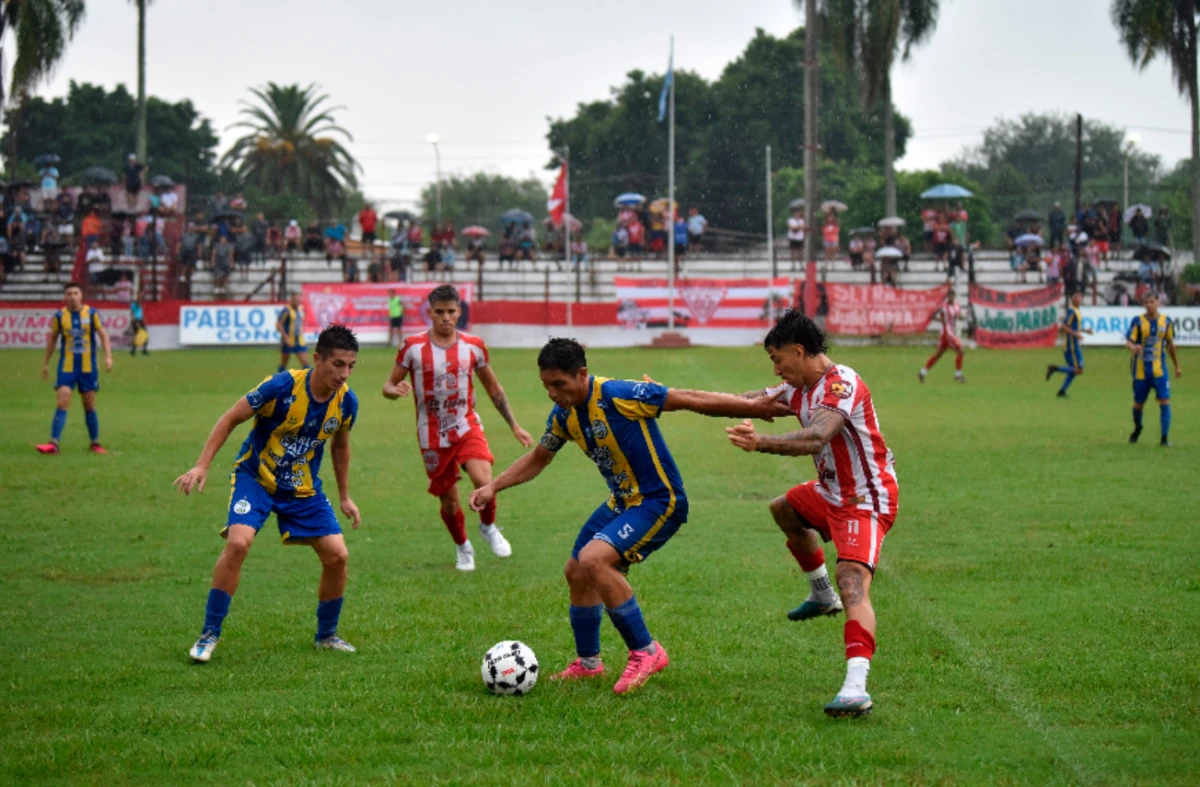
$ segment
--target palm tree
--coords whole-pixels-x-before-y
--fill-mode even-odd
[[[1191,168],[1192,236],[1195,259],[1200,263],[1200,77],[1198,73],[1198,38],[1200,34],[1200,0],[1112,0],[1111,17],[1130,58],[1139,69],[1145,68],[1156,56],[1161,55],[1168,59],[1179,93],[1187,96],[1191,109]]]
[[[887,215],[892,216],[897,214],[895,177],[894,173],[895,145],[894,114],[892,96],[891,69],[898,59],[908,61],[914,48],[929,40],[935,30],[939,10],[939,0],[825,0],[823,27],[832,41],[836,59],[844,68],[858,75],[862,86],[862,100],[865,107],[880,107],[883,113],[884,125],[884,171]]]
[[[82,22],[85,11],[85,0],[0,0],[0,75],[4,73],[6,62],[3,41],[9,29],[13,29],[16,54],[13,60],[11,91],[6,94],[2,77],[0,77],[0,106],[10,94],[21,102],[29,91],[40,81],[48,76],[64,55],[67,43],[71,40]],[[9,166],[11,172],[16,164],[16,141],[15,124],[9,123],[14,132],[10,134]]]
[[[319,216],[328,217],[343,204],[347,191],[357,186],[356,173],[362,169],[342,145],[332,135],[338,135],[352,142],[350,133],[336,124],[332,113],[345,107],[326,107],[327,95],[318,93],[319,87],[314,83],[302,89],[298,84],[282,86],[272,82],[264,88],[250,89],[260,103],[241,102],[244,120],[229,127],[249,129],[249,133],[235,141],[222,159],[222,167],[232,168],[244,183],[258,187],[271,195],[289,193],[307,201]]]
[[[146,22],[146,9],[155,0],[130,0],[136,4],[138,12],[138,49],[137,53],[138,81],[135,152],[139,162],[145,165],[147,157],[147,132],[146,109],[145,77],[146,65],[145,44]]]

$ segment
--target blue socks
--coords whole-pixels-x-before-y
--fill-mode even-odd
[[[1061,366],[1055,368],[1055,371],[1065,374],[1072,374],[1074,368],[1070,367]]]
[[[1167,404],[1160,405],[1160,414],[1161,434],[1163,439],[1167,439],[1171,421],[1171,407],[1169,403]]]
[[[99,429],[98,414],[94,411],[85,411],[85,419],[90,439],[92,443],[97,443],[99,436]]]
[[[206,607],[204,632],[212,632],[219,636],[221,632],[221,627],[224,619],[228,613],[232,598],[229,594],[216,588],[211,588],[209,593]]]
[[[606,610],[614,626],[622,636],[629,650],[646,651],[652,646],[653,640],[647,628],[635,595],[618,607]]]
[[[1139,408],[1133,408],[1133,421],[1136,429],[1140,431],[1143,425],[1143,410]]]
[[[344,598],[340,597],[336,599],[325,601],[319,601],[317,609],[317,624],[316,642],[335,635]]]
[[[569,611],[570,621],[574,634],[577,655],[582,658],[589,658],[598,656],[600,652],[600,633],[603,605],[599,604],[591,607],[570,606]]]
[[[51,437],[54,442],[58,442],[60,438],[66,423],[68,414],[67,410],[56,409],[52,422],[52,430]]]
[[[1065,369],[1065,380],[1060,390],[1065,393],[1077,375],[1070,369]]]

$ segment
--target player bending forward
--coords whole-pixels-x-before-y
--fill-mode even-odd
[[[751,421],[726,429],[731,442],[742,450],[788,456],[812,455],[819,479],[795,487],[771,503],[770,512],[787,537],[787,547],[808,576],[810,596],[787,616],[794,621],[847,612],[844,636],[848,670],[843,687],[824,710],[830,716],[866,716],[873,706],[865,685],[875,646],[876,618],[868,595],[884,538],[894,522],[898,508],[898,487],[893,457],[883,438],[869,389],[851,368],[835,364],[826,356],[827,338],[817,325],[798,311],[785,311],[763,342],[778,375],[785,383],[761,393],[769,394],[780,391],[804,429],[776,436],[757,435]],[[837,552],[836,582],[841,596],[831,588],[819,537],[834,542]]]
[[[768,418],[789,413],[774,397],[764,396],[751,400],[726,394],[670,389],[657,383],[613,380],[589,375],[583,347],[571,339],[557,338],[544,345],[538,358],[541,381],[554,405],[540,444],[471,496],[470,505],[477,512],[492,504],[497,492],[537,478],[564,445],[574,441],[597,466],[612,493],[608,501],[597,508],[580,531],[565,567],[570,603],[569,617],[579,658],[550,680],[591,678],[606,673],[600,658],[600,629],[604,609],[630,651],[628,663],[613,690],[620,695],[634,690],[670,663],[665,649],[651,637],[626,574],[630,565],[640,563],[665,544],[687,519],[688,503],[681,477],[655,421],[663,411],[686,410],[713,416]]]
[[[950,289],[947,295],[947,300],[934,315],[934,319],[940,319],[942,327],[938,348],[919,372],[920,383],[924,382],[929,371],[949,348],[953,348],[956,354],[955,363],[955,381],[962,383],[966,383],[962,370],[964,356],[962,343],[956,333],[956,325],[962,314],[962,309],[956,302],[956,294],[954,289]]]
[[[493,403],[523,447],[533,446],[533,439],[516,421],[505,393],[489,363],[488,351],[482,339],[456,330],[461,308],[459,293],[452,285],[441,285],[428,295],[432,325],[430,331],[407,338],[398,352],[394,368],[382,391],[385,397],[394,400],[415,391],[418,440],[429,481],[428,492],[440,499],[440,514],[457,547],[456,569],[467,571],[475,570],[474,549],[468,539],[457,486],[462,466],[476,489],[491,481],[494,460],[475,407],[473,376],[478,377]],[[496,556],[506,559],[513,549],[496,525],[496,507],[494,502],[480,511],[480,531]]]
[[[1161,446],[1169,447],[1169,432],[1172,414],[1170,402],[1170,380],[1163,351],[1169,354],[1174,364],[1176,377],[1182,377],[1174,342],[1174,326],[1168,317],[1159,312],[1159,299],[1157,293],[1148,290],[1143,296],[1143,302],[1146,312],[1131,323],[1126,336],[1126,346],[1132,352],[1131,365],[1134,398],[1133,411],[1134,430],[1129,437],[1129,443],[1137,443],[1143,428],[1143,409],[1150,392],[1154,391],[1160,408]]]
[[[184,494],[203,491],[210,464],[235,427],[254,417],[254,424],[234,465],[227,523],[221,534],[227,541],[215,567],[201,635],[189,652],[194,662],[208,663],[221,635],[222,625],[239,582],[241,568],[256,535],[273,511],[284,545],[311,545],[321,562],[322,570],[318,591],[316,648],[355,652],[354,648],[336,635],[347,577],[348,554],[340,525],[325,494],[318,474],[326,442],[332,442],[332,456],[341,509],[357,530],[362,517],[349,495],[350,431],[357,416],[358,400],[347,384],[356,362],[358,343],[353,333],[342,325],[330,325],[319,335],[312,369],[279,372],[267,379],[232,406],[216,423],[194,468],[175,480],[175,486]]]
[[[55,386],[56,408],[52,421],[51,439],[48,443],[37,445],[36,450],[44,454],[59,454],[59,442],[66,423],[72,390],[78,389],[85,412],[85,418],[90,440],[89,452],[106,454],[99,441],[99,422],[95,407],[95,400],[99,387],[99,373],[97,363],[96,343],[98,337],[104,350],[105,370],[111,373],[113,362],[109,337],[96,310],[83,304],[83,291],[79,284],[72,282],[64,287],[64,307],[51,318],[41,375],[43,380],[48,378],[49,362],[58,343],[60,355]]]

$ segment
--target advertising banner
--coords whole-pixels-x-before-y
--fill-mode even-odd
[[[824,287],[828,304],[827,329],[831,334],[850,335],[917,334],[926,331],[934,313],[945,300],[950,285],[943,285],[929,290],[911,290],[882,285],[863,285],[826,283]]]
[[[62,306],[43,309],[15,308],[0,307],[0,349],[15,348],[33,348],[44,349],[52,317]],[[129,333],[130,315],[128,307],[97,308],[103,325],[108,333],[112,347],[129,347],[132,342]]]
[[[180,331],[179,340],[181,345],[262,345],[279,344],[282,340],[276,329],[278,314],[285,304],[205,305],[181,305],[179,320]]]
[[[1084,334],[1083,341],[1084,345],[1124,345],[1126,334],[1132,321],[1145,312],[1142,307],[1081,307],[1082,328],[1094,330],[1094,335]],[[1176,345],[1200,346],[1200,307],[1180,307],[1164,306],[1159,310],[1170,319],[1174,327]]]
[[[427,295],[440,284],[395,282],[376,284],[304,284],[302,289],[305,306],[305,332],[316,334],[325,326],[337,322],[351,328],[365,341],[387,341],[390,321],[387,305],[390,291],[395,291],[404,304],[403,331],[408,334],[426,330],[431,324]],[[462,315],[459,321],[459,329],[469,329],[473,287],[472,283],[457,283],[456,287],[462,303]]]
[[[977,322],[975,338],[978,346],[988,348],[1019,348],[1050,347],[1055,344],[1060,320],[1059,306],[1063,299],[1063,287],[1060,283],[1052,286],[1026,290],[1007,292],[976,285],[970,285],[969,300]]]
[[[775,313],[790,306],[791,286],[788,278],[780,277],[773,280],[768,278],[731,280],[715,279],[685,279],[676,281],[674,300],[675,326],[681,328],[769,328],[773,299]],[[657,279],[638,279],[615,277],[614,282],[618,304],[617,322],[627,328],[667,328],[669,316],[668,306],[670,293],[667,280]]]

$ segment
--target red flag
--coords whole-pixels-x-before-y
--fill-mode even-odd
[[[564,219],[566,195],[567,164],[564,162],[554,188],[547,203],[547,209],[555,227],[562,226]]]

